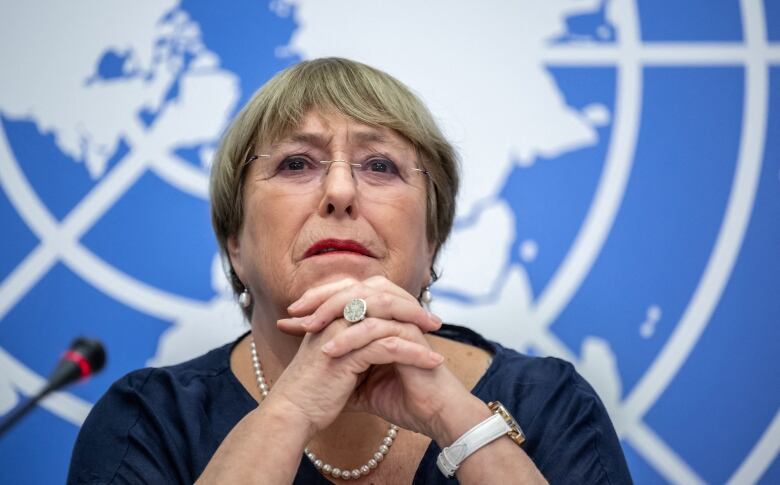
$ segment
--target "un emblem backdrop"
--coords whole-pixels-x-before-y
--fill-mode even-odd
[[[443,256],[433,306],[441,315],[527,353],[556,355],[572,361],[593,384],[608,407],[637,483],[780,483],[780,366],[780,2],[773,0],[586,0],[493,2],[300,0],[208,2],[203,0],[54,2],[5,0],[0,17],[0,228],[0,416],[37,390],[72,337],[82,334],[103,339],[110,357],[104,374],[50,398],[0,442],[0,483],[56,483],[64,481],[72,442],[89,408],[113,380],[134,368],[178,362],[235,337],[245,328],[225,283],[208,221],[207,178],[210,158],[228,121],[255,90],[275,72],[302,59],[335,55],[363,61],[392,73],[412,87],[427,102],[462,155],[464,183],[454,235]]]

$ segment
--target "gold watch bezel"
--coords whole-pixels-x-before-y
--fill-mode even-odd
[[[488,406],[493,413],[501,416],[510,428],[507,434],[518,446],[522,445],[526,439],[522,430],[514,418],[503,405],[498,401],[493,401],[488,404]]]

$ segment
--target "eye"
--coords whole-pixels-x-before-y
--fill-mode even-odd
[[[381,174],[396,175],[398,174],[398,170],[394,162],[385,158],[378,157],[367,160],[363,165],[363,170],[374,173]]]
[[[287,172],[288,175],[291,172],[301,172],[318,168],[313,162],[306,157],[297,155],[287,157],[281,161],[277,168],[277,173],[281,172],[282,173]]]
[[[320,170],[316,163],[311,160],[308,156],[300,154],[285,156],[277,165],[268,165],[269,172],[264,179],[288,180],[298,183],[315,179],[320,172]]]

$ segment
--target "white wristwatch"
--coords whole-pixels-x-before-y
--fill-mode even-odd
[[[505,435],[509,436],[516,444],[520,445],[525,441],[525,437],[521,429],[512,416],[500,402],[496,401],[487,404],[494,414],[469,430],[448,447],[444,448],[438,456],[437,465],[441,472],[449,478],[453,476],[464,460],[483,446]]]

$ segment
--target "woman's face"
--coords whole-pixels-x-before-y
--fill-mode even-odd
[[[244,184],[244,221],[239,233],[229,239],[228,248],[234,269],[255,298],[255,309],[279,313],[309,288],[346,277],[362,279],[381,274],[416,296],[429,281],[433,245],[426,239],[426,175],[412,169],[419,165],[414,148],[405,139],[390,129],[369,126],[339,114],[310,112],[296,129],[270,146],[256,149],[255,154],[263,156],[251,162]],[[341,161],[362,164],[354,168]],[[328,167],[322,160],[337,161]]]

